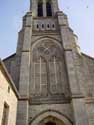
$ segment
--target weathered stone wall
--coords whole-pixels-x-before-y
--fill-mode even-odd
[[[83,89],[83,93],[85,93],[86,99],[86,109],[88,116],[89,121],[89,125],[94,125],[94,59],[93,58],[88,56],[84,54],[83,54],[82,58],[83,56],[83,68],[84,72],[83,73],[84,79],[84,83],[81,85]]]
[[[20,56],[18,56],[15,54],[9,57],[4,60],[4,63],[6,67],[14,82],[16,87],[17,87],[18,90],[19,88],[19,82],[20,68]]]
[[[88,56],[81,54],[83,55],[79,56],[79,60],[77,61],[79,61],[79,65],[77,66],[76,64],[77,72],[78,72],[77,77],[78,75],[80,82],[79,80],[81,90],[84,96],[87,96],[85,97],[90,96],[90,97],[94,96],[94,59]]]
[[[94,96],[94,59],[84,54],[78,55],[80,54],[76,53],[74,55],[74,61],[76,70],[77,78],[77,82],[79,83],[82,94],[86,97],[90,96],[90,97]]]
[[[85,80],[83,84],[87,87],[85,89],[87,96],[94,96],[94,59],[88,56],[84,55],[83,56],[83,68],[84,72],[83,73]],[[82,87],[83,87],[83,86],[82,85]]]
[[[89,97],[87,98],[86,99],[86,109],[88,116],[89,121],[89,125],[94,125],[94,98]]]
[[[86,109],[89,122],[89,125],[93,125],[94,123],[94,109],[93,111],[94,105],[94,60],[93,58],[88,56],[84,54],[78,55],[80,54],[76,54],[74,55],[75,59],[74,57],[76,70],[79,86],[80,84],[80,88],[82,93],[85,97],[85,101],[86,99],[85,103],[86,105],[85,104],[85,109]]]
[[[11,71],[12,67],[11,69],[12,61],[14,61],[15,63],[16,54],[14,54],[10,56],[3,60],[6,67],[9,73],[11,74]]]

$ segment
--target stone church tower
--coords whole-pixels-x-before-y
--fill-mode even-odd
[[[19,32],[19,36],[17,48],[17,52],[4,60],[8,70],[12,77],[21,96],[18,104],[17,125],[94,125],[94,66],[94,59],[80,52],[80,49],[77,43],[77,37],[69,26],[67,17],[64,13],[59,10],[58,5],[58,0],[30,0],[30,10],[23,18],[23,25],[21,31]]]

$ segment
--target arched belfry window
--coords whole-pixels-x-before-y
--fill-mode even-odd
[[[42,17],[43,15],[43,1],[42,0],[38,0],[38,17]]]
[[[46,8],[47,16],[52,16],[52,11],[51,0],[47,0],[46,4]]]

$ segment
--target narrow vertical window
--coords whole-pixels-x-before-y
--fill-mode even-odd
[[[52,58],[49,62],[49,66],[50,80],[50,88],[52,93],[56,93],[57,91],[57,74],[56,70],[57,72],[56,67],[56,61],[55,57],[53,58],[52,56]]]
[[[46,62],[44,58],[40,56],[40,57],[35,60],[34,61],[32,67],[32,76],[33,88],[32,89],[34,90],[32,90],[34,94],[38,95],[43,94],[43,95],[47,94],[47,75],[46,66]]]
[[[57,69],[56,58],[54,56],[54,68],[55,78],[55,82],[57,88],[57,82],[58,84],[57,77]]]
[[[38,17],[42,17],[43,15],[43,4],[42,0],[39,0],[38,3]]]
[[[47,16],[52,16],[52,12],[51,1],[49,0],[46,2],[46,6]]]
[[[3,110],[2,122],[1,125],[8,125],[8,119],[9,111],[9,107],[5,102]]]
[[[40,86],[40,92],[43,96],[44,95],[47,93],[47,76],[46,67],[46,63],[43,57],[40,57],[39,64],[40,62],[39,66],[40,74],[40,82],[39,80]]]

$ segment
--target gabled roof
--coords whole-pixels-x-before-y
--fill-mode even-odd
[[[1,66],[4,73],[3,73],[6,79],[8,80],[11,87],[15,94],[18,99],[19,99],[19,94],[12,79],[7,70],[2,60],[0,58],[0,66]]]
[[[94,60],[94,57],[92,57],[84,53],[82,53],[82,55],[90,59]]]
[[[16,53],[13,54],[3,59],[3,61],[5,61],[16,56]]]

